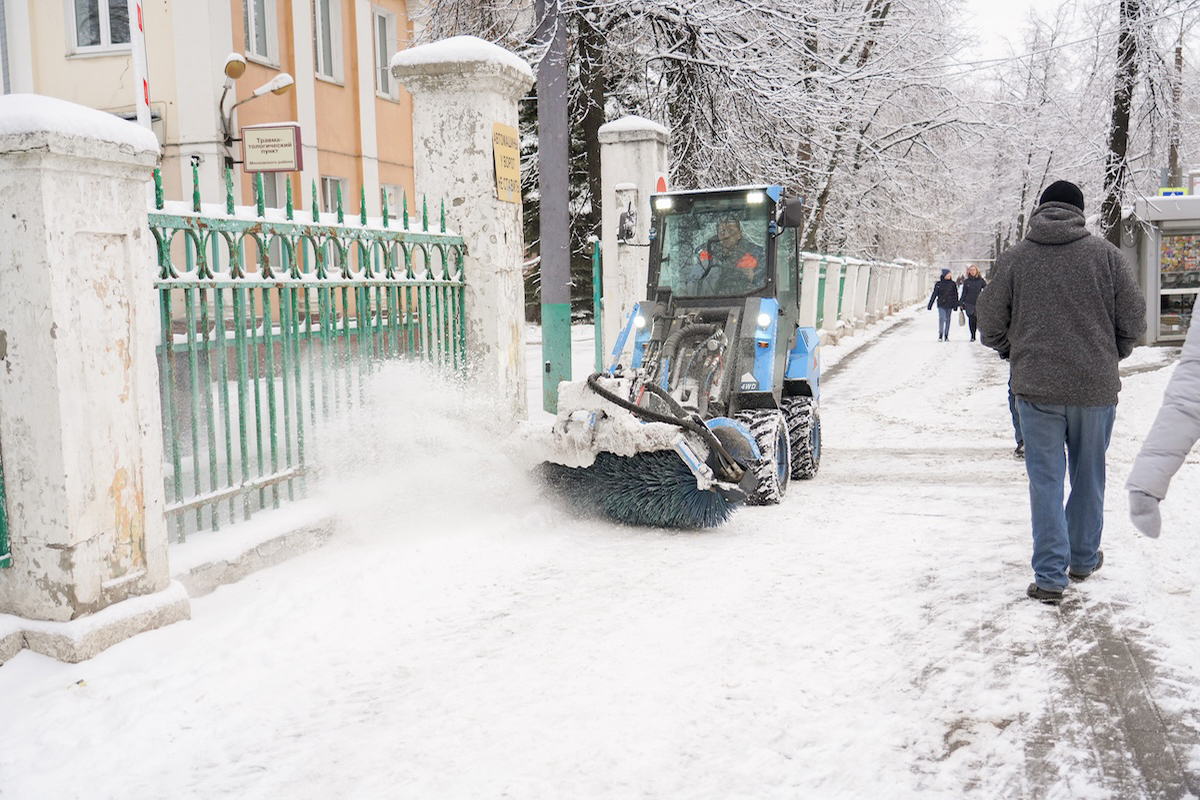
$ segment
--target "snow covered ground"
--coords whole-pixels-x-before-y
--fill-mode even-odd
[[[1127,521],[1122,483],[1169,377],[1171,350],[1139,348],[1129,361],[1111,451],[1104,568],[1058,610],[1023,597],[1030,577],[1027,494],[1022,465],[1014,461],[1005,390],[1006,365],[955,327],[951,343],[935,342],[935,316],[909,310],[825,352],[823,465],[816,480],[794,484],[781,506],[743,509],[715,532],[665,532],[573,518],[508,464],[484,406],[408,367],[390,368],[378,377],[373,408],[324,432],[326,488],[345,525],[331,544],[193,601],[192,620],[135,637],[80,665],[63,664],[26,651],[0,668],[0,797],[9,800],[57,798],[411,798],[425,800],[657,798],[1124,798],[1144,796],[1126,746],[1100,736],[1104,717],[1087,710],[1104,692],[1061,665],[1093,656],[1074,634],[1082,620],[1098,621],[1155,666],[1145,685],[1163,722],[1183,734],[1172,739],[1173,755],[1194,782],[1200,771],[1200,537],[1200,467],[1194,454],[1173,483],[1160,541],[1142,539]],[[540,351],[530,348],[531,396],[538,399]],[[576,377],[589,371],[591,341],[577,347]]]

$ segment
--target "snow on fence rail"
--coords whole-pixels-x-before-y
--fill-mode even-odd
[[[225,206],[201,204],[197,170],[193,168],[192,202],[163,203],[160,174],[155,172],[155,202],[148,219],[156,243],[161,330],[158,348],[165,448],[166,511],[173,540],[182,542],[190,531],[213,528],[305,494],[306,434],[317,419],[351,405],[364,390],[365,379],[382,360],[401,357],[421,360],[455,372],[463,370],[465,350],[463,256],[466,249],[462,237],[446,230],[444,207],[436,230],[431,231],[425,201],[419,219],[409,218],[406,197],[398,218],[390,218],[385,196],[380,217],[368,221],[362,195],[356,224],[346,223],[339,190],[335,213],[319,213],[314,184],[311,221],[294,219],[290,180],[285,209],[264,209],[261,175],[256,181],[255,207],[234,206],[231,175],[227,170]]]

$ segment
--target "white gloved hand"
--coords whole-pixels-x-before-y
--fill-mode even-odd
[[[1129,495],[1129,509],[1131,521],[1143,535],[1152,538],[1158,538],[1161,528],[1161,519],[1159,507],[1160,500],[1139,490],[1130,490]]]

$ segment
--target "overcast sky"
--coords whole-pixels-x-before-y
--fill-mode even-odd
[[[1003,58],[1010,54],[1009,41],[1020,51],[1020,37],[1031,7],[1042,13],[1056,8],[1062,4],[1062,0],[1007,0],[1001,3],[996,0],[965,0],[963,7],[965,26],[972,28],[979,38],[979,50],[973,54],[973,58]]]

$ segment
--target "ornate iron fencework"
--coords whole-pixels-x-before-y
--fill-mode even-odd
[[[158,349],[165,449],[166,510],[173,540],[182,542],[190,531],[212,529],[305,494],[306,439],[316,421],[348,408],[362,398],[367,377],[386,359],[409,358],[453,372],[464,369],[464,239],[446,230],[444,204],[437,230],[431,231],[425,202],[419,220],[409,219],[406,198],[398,218],[390,218],[384,196],[381,217],[368,222],[363,195],[356,224],[346,224],[339,191],[335,213],[319,214],[314,184],[311,221],[295,221],[290,180],[285,209],[264,208],[261,175],[257,176],[255,207],[234,207],[231,175],[227,172],[225,206],[202,206],[194,167],[192,202],[163,203],[160,175],[155,171],[156,197],[148,222],[156,243],[161,330]]]

